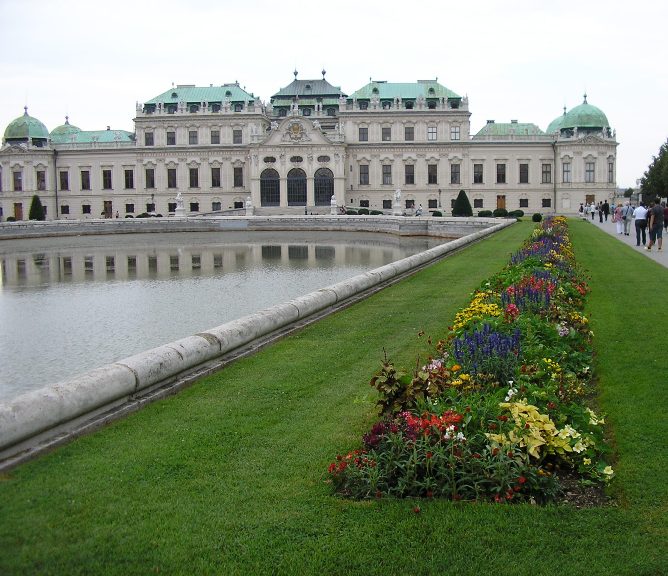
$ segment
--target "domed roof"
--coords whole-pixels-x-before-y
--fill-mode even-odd
[[[590,128],[601,129],[609,126],[608,120],[605,114],[598,108],[587,103],[586,94],[585,94],[583,103],[569,111],[564,118],[560,128],[564,129],[573,128]]]
[[[7,127],[4,134],[5,140],[12,140],[41,139],[48,139],[49,135],[47,128],[41,121],[28,115],[26,105],[24,115],[12,121]]]
[[[563,127],[563,123],[566,116],[566,107],[564,106],[563,114],[554,119],[548,126],[546,130],[546,134],[553,134],[559,131]]]
[[[81,129],[75,126],[70,124],[68,116],[66,116],[66,120],[64,124],[55,128],[50,134],[52,138],[55,136],[66,136],[72,134],[81,132]]]

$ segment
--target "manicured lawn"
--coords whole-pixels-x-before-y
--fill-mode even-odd
[[[668,271],[588,224],[574,219],[570,223],[577,259],[591,274],[590,313],[600,377],[600,410],[605,413],[617,454],[613,489],[617,505],[598,509],[470,504],[420,500],[421,513],[413,513],[414,501],[355,502],[338,499],[324,481],[328,464],[336,453],[357,447],[374,415],[375,393],[368,384],[385,351],[401,366],[413,361],[417,351],[429,349],[426,336],[438,337],[484,278],[499,270],[530,232],[532,223],[515,225],[346,310],[336,314],[204,380],[178,395],[11,472],[0,480],[0,574],[418,574],[645,575],[665,573],[668,557],[666,465],[666,313],[659,301],[667,286]]]

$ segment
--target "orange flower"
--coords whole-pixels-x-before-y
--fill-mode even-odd
[[[454,364],[451,369],[453,370],[451,371],[457,371],[461,370],[461,366],[458,364]]]

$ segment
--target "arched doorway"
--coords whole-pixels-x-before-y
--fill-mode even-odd
[[[265,169],[260,176],[260,194],[261,206],[280,206],[280,178],[278,172],[273,169]]]
[[[332,171],[327,168],[320,168],[315,172],[314,179],[314,197],[315,205],[319,206],[330,205],[331,199],[334,193],[334,180]]]
[[[287,179],[287,186],[288,206],[306,206],[307,195],[306,186],[306,174],[302,169],[294,168],[288,172]]]

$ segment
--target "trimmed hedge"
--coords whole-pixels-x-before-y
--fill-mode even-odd
[[[504,208],[498,208],[493,211],[493,216],[496,217],[507,217],[508,215],[508,210]]]
[[[534,213],[532,217],[532,221],[535,222],[541,222],[543,217],[541,213]]]
[[[492,211],[490,210],[483,210],[478,212],[478,217],[492,217],[493,215]]]

